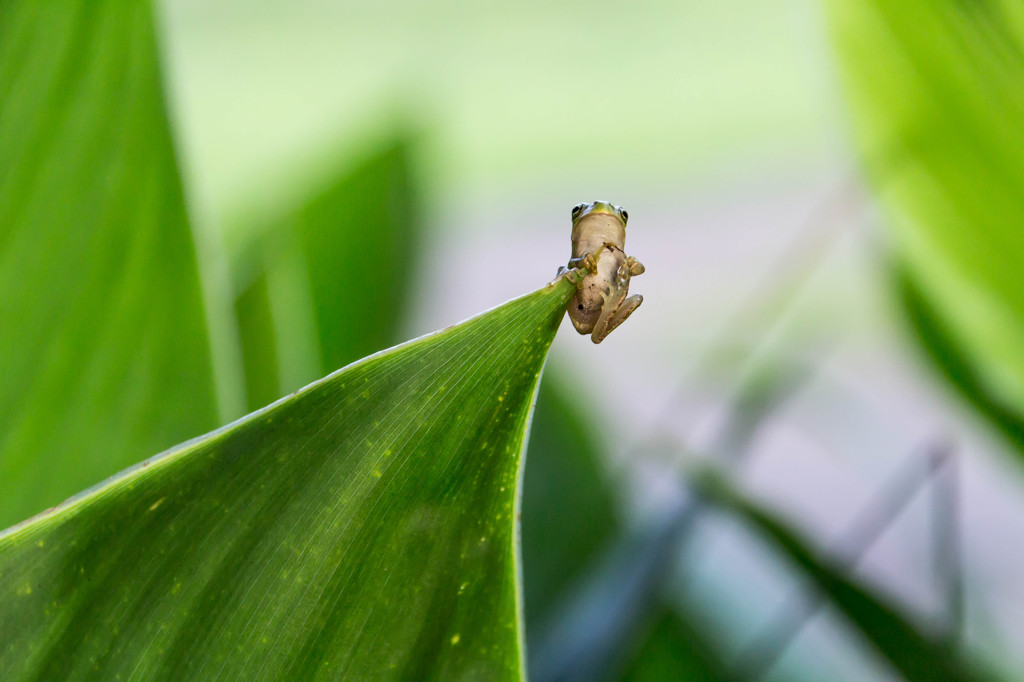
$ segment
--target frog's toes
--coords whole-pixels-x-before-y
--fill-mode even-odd
[[[577,288],[581,287],[582,283],[588,272],[585,268],[568,268],[565,266],[559,266],[558,270],[557,270],[554,282],[555,282],[564,277],[573,283]]]
[[[629,280],[631,275],[631,271],[628,263],[623,263],[617,268],[616,272],[615,287],[622,289],[623,294],[628,287]]]
[[[627,263],[629,267],[630,273],[633,276],[637,276],[645,272],[645,266],[641,263],[634,257],[631,256],[627,258]]]
[[[591,273],[596,274],[601,253],[600,250],[596,256],[590,252],[587,253],[582,256],[573,258],[569,260],[568,265],[571,268],[575,268],[582,267],[586,269]]]

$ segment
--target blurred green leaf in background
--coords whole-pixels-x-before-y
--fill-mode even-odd
[[[525,616],[529,628],[542,625],[558,602],[572,586],[584,578],[587,566],[596,560],[621,529],[616,515],[614,493],[604,468],[600,447],[595,434],[589,429],[590,423],[572,397],[572,385],[565,370],[547,371],[538,397],[536,415],[531,427],[522,506],[522,546],[525,593]]]
[[[853,122],[869,174],[888,213],[899,273],[896,279],[921,340],[948,376],[1010,436],[1024,455],[1024,199],[1024,138],[1020,133],[1024,110],[1024,9],[1019,2],[996,0],[977,2],[911,0],[897,3],[862,0],[828,3],[852,110]]]
[[[628,564],[657,538],[634,538],[617,516],[618,503],[604,467],[600,441],[587,426],[587,419],[571,396],[571,384],[563,370],[547,372],[539,396],[530,436],[522,499],[522,549],[525,614],[530,656],[530,679],[540,681],[588,678],[593,668],[579,661],[558,636],[564,609],[621,553],[624,544],[628,546]],[[728,680],[727,664],[706,637],[689,622],[689,615],[666,602],[661,584],[653,586],[654,597],[642,606],[639,622],[626,622],[625,637],[611,649],[585,652],[584,658],[602,662],[603,679],[627,679],[635,682],[678,679]],[[582,614],[588,623],[571,623],[571,627],[601,628],[603,622],[623,617],[613,609],[592,608]],[[624,584],[633,577],[620,565],[612,579]],[[574,671],[569,679],[557,674],[567,668]],[[565,657],[553,661],[552,649]]]
[[[710,471],[704,471],[692,477],[700,493],[745,521],[755,532],[774,543],[777,548],[800,568],[829,599],[906,680],[923,682],[983,680],[992,678],[973,663],[964,660],[963,655],[949,642],[929,634],[921,625],[910,622],[900,609],[851,577],[834,559],[818,557],[808,541],[785,521],[725,482],[721,476]]]
[[[217,426],[219,414],[202,289],[165,109],[150,4],[133,0],[39,3],[4,0],[0,5],[0,528],[52,505],[149,454]]]
[[[709,644],[707,636],[670,607],[666,607],[665,611],[655,619],[654,626],[641,639],[641,646],[633,655],[622,678],[626,682],[655,682],[663,680],[686,680],[694,682],[728,682],[735,678],[728,670],[720,653]]]
[[[396,131],[396,136],[368,157],[335,172],[327,187],[281,217],[239,231],[249,235],[249,241],[233,247],[238,294],[236,304],[248,391],[249,407],[253,410],[339,367],[397,342],[399,326],[407,312],[407,302],[418,250],[422,247],[421,227],[412,175],[413,136]]]

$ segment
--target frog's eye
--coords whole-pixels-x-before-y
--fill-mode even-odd
[[[620,214],[622,219],[624,223],[628,221],[628,212],[624,209],[620,209]]]
[[[575,206],[574,206],[571,213],[571,217],[574,219],[579,215],[583,208],[584,208],[585,204],[581,203]]]

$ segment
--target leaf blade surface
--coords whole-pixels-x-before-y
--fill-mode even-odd
[[[294,679],[520,679],[521,673],[518,579],[515,533],[521,450],[540,372],[573,286],[564,280],[446,330],[362,360],[238,422],[167,452],[0,536],[0,631],[11,634],[0,651],[0,672],[5,679],[85,676],[232,679],[284,676]]]

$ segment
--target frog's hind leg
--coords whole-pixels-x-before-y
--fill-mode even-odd
[[[610,333],[619,326],[639,307],[643,300],[642,295],[637,294],[624,299],[619,306],[613,310],[610,309],[603,311],[600,317],[594,326],[592,337],[592,341],[596,344],[601,342]]]

